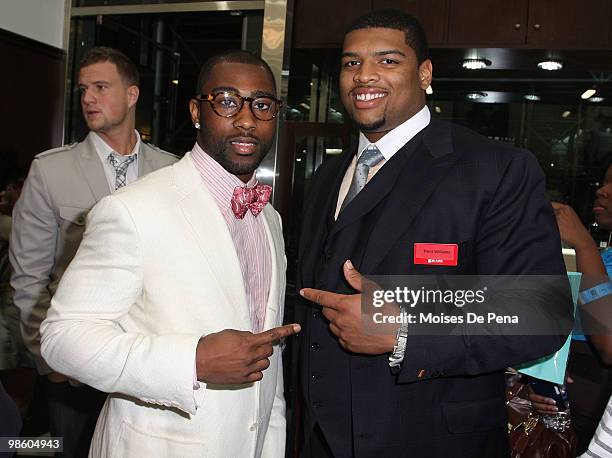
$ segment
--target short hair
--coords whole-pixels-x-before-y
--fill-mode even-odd
[[[404,32],[405,36],[405,42],[414,50],[419,65],[425,60],[429,58],[429,48],[425,32],[419,21],[413,16],[403,11],[392,9],[384,9],[370,12],[363,15],[354,20],[345,33],[347,34],[352,31],[370,28],[386,28],[395,29]]]
[[[246,50],[228,50],[214,55],[206,60],[202,66],[197,81],[196,94],[200,94],[202,88],[209,79],[213,69],[217,64],[224,63],[236,63],[254,65],[261,67],[269,74],[274,86],[276,92],[276,82],[272,71],[267,62],[260,57]]]
[[[139,86],[140,82],[140,76],[137,68],[133,61],[126,56],[123,52],[113,48],[103,46],[99,46],[90,49],[85,53],[80,62],[79,66],[79,70],[87,66],[102,62],[110,62],[114,64],[123,82],[130,86],[132,85]]]

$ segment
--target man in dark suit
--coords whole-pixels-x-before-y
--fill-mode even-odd
[[[393,333],[365,334],[361,326],[361,273],[365,275],[502,275],[565,275],[559,238],[551,206],[544,197],[544,176],[531,153],[494,142],[461,127],[431,120],[423,94],[433,78],[424,31],[414,17],[398,11],[378,11],[358,18],[344,38],[339,89],[344,106],[360,130],[359,147],[324,163],[316,173],[305,208],[300,254],[299,286],[304,297],[300,357],[300,383],[304,405],[304,457],[499,457],[508,455],[503,369],[556,351],[566,339],[562,336],[489,336],[481,335],[441,336],[411,335],[409,328],[395,326]],[[441,266],[420,261],[415,252],[426,247],[452,247],[450,258],[440,259]],[[564,303],[556,318],[571,317],[570,303]],[[537,311],[540,303],[528,304]]]

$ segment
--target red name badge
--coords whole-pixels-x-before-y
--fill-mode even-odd
[[[414,264],[423,265],[456,266],[457,266],[458,256],[458,244],[452,244],[420,243],[414,243]]]

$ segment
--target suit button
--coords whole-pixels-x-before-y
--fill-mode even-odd
[[[313,401],[315,402],[312,402],[311,406],[313,407],[311,408],[317,409],[322,407],[322,403],[321,403],[318,401]]]
[[[321,316],[321,312],[317,311],[315,311],[312,313],[312,317],[316,319],[320,318]]]
[[[312,372],[311,375],[311,379],[316,382],[316,381],[320,379],[321,376],[320,373],[316,372]]]
[[[314,351],[318,351],[320,349],[320,345],[316,342],[312,344],[311,345],[311,349]]]

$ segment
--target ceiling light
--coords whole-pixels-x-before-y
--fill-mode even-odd
[[[475,100],[487,97],[488,94],[483,92],[472,92],[467,94],[466,93],[466,98],[468,98],[470,100]]]
[[[566,118],[570,116],[571,115],[571,111],[567,110],[563,112],[561,116],[563,117],[561,118]]]
[[[538,68],[542,69],[543,70],[553,71],[560,70],[563,68],[563,64],[561,61],[555,60],[544,60],[546,61],[542,61],[537,64]]]
[[[430,84],[426,89],[425,93],[428,95],[432,95],[433,94],[433,90]]]
[[[588,102],[598,103],[603,101],[604,99],[604,97],[598,96],[593,96],[588,99],[590,101]]]
[[[590,98],[591,97],[596,93],[596,89],[592,88],[586,90],[580,95],[581,99],[585,100]]]
[[[539,96],[535,94],[525,94],[523,98],[529,101],[537,101],[541,100],[540,96]]]
[[[463,68],[471,70],[483,69],[492,64],[490,60],[482,58],[469,58],[461,60],[461,64]]]

